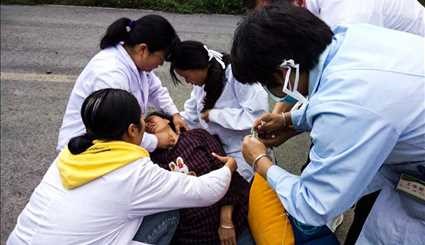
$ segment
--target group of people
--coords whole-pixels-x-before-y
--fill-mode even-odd
[[[120,18],[110,25],[100,43],[101,51],[92,58],[78,77],[70,96],[60,131],[57,148],[58,154],[18,218],[16,226],[8,238],[8,244],[254,244],[259,242],[250,230],[248,219],[250,185],[256,179],[263,178],[280,201],[297,232],[308,234],[316,227],[324,227],[369,194],[374,192],[374,198],[359,229],[350,242],[360,244],[424,244],[425,218],[425,22],[424,9],[416,0],[371,0],[367,1],[333,0],[244,0],[249,12],[236,29],[230,54],[217,52],[201,42],[191,40],[181,41],[170,22],[158,15],[150,14],[135,20]],[[269,148],[282,144],[300,132],[309,132],[311,140],[309,158],[300,175],[291,174],[272,160]],[[193,85],[192,92],[180,113],[167,90],[153,71],[166,61],[170,63],[170,76],[175,85],[185,82]],[[269,113],[268,96],[277,103]],[[150,113],[150,105],[157,111]]]

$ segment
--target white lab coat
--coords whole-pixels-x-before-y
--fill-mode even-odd
[[[148,158],[144,158],[113,171],[84,185],[71,190],[65,189],[61,181],[56,160],[50,167],[40,183],[33,192],[29,202],[19,216],[15,227],[8,239],[7,245],[38,245],[111,244],[121,245],[130,243],[137,231],[145,216],[173,209],[208,206],[220,200],[227,191],[231,178],[231,172],[228,167],[224,167],[199,177],[190,176],[162,169]]]
[[[343,24],[351,24],[364,23],[371,24],[387,28],[411,33],[423,36],[425,35],[425,14],[424,7],[416,0],[306,0],[306,8],[323,20],[333,29],[338,25]]]
[[[241,146],[243,137],[250,134],[253,123],[256,119],[268,110],[268,101],[267,94],[263,88],[258,84],[250,85],[245,85],[237,81],[233,76],[231,69],[231,64],[226,68],[225,75],[225,86],[221,95],[215,104],[214,108],[210,110],[208,123],[201,119],[201,112],[203,108],[203,102],[205,95],[204,86],[194,86],[190,98],[184,103],[184,110],[181,114],[186,120],[191,128],[202,128],[207,130],[210,134],[217,135],[221,140],[225,152],[236,159],[238,167],[238,171],[246,180],[250,181],[253,175],[252,167],[244,160],[241,151]]]
[[[57,151],[61,151],[71,138],[85,133],[85,128],[80,115],[81,106],[85,98],[95,91],[106,88],[118,88],[128,91],[134,95],[138,101],[141,108],[142,113],[147,113],[149,105],[153,105],[157,109],[171,115],[179,112],[178,111],[169,94],[167,89],[163,87],[158,77],[152,72],[147,72],[139,71],[129,55],[121,44],[102,50],[91,59],[79,76],[70,95],[59,134],[58,139]],[[157,145],[157,137],[146,132],[141,145],[149,151],[153,151]]]
[[[302,131],[309,131],[313,144],[310,153],[311,161],[300,176],[296,176],[277,166],[272,166],[267,173],[268,183],[275,189],[289,214],[302,223],[318,226],[324,224],[351,207],[362,195],[381,189],[380,193],[358,239],[357,244],[425,244],[425,208],[424,204],[394,189],[402,173],[414,174],[425,178],[425,173],[420,173],[420,168],[425,168],[425,67],[424,58],[425,46],[424,37],[374,26],[361,24],[337,28],[332,42],[321,55],[318,64],[309,72],[309,101],[304,107],[291,113],[292,123],[295,129]]]

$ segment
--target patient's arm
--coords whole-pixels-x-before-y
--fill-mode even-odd
[[[220,213],[220,227],[218,228],[218,232],[221,243],[222,244],[234,244],[236,245],[236,234],[234,225],[232,220],[233,206],[231,205],[224,205],[226,206],[222,206]]]

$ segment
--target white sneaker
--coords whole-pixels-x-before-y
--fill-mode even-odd
[[[338,216],[329,222],[327,224],[328,228],[333,232],[335,232],[337,228],[341,225],[343,221],[343,216],[344,218],[343,214],[342,214]]]

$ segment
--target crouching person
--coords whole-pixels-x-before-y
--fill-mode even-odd
[[[144,216],[175,209],[194,207],[209,206],[221,199],[228,189],[232,174],[236,167],[235,161],[229,157],[223,167],[199,177],[191,176],[165,170],[152,162],[147,151],[139,146],[144,133],[144,123],[139,105],[135,97],[126,91],[117,89],[104,89],[95,92],[86,98],[81,109],[81,115],[87,134],[73,138],[54,161],[32,195],[29,202],[19,216],[15,227],[7,241],[8,245],[23,244],[127,244],[132,241]]]

